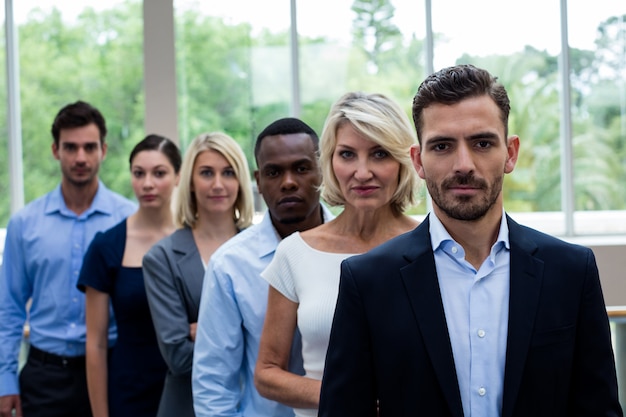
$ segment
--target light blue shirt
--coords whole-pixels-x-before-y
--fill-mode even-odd
[[[510,250],[508,225],[503,211],[499,234],[489,254],[477,271],[466,259],[463,247],[454,240],[433,212],[430,216],[430,232],[439,284],[452,348],[464,414],[467,417],[501,417],[504,374],[507,343],[510,276]]]
[[[253,379],[267,304],[268,284],[260,275],[273,258],[277,246],[281,239],[272,224],[270,216],[267,211],[261,222],[241,232],[222,245],[211,257],[205,276],[201,299],[193,360],[192,383],[195,417],[215,417],[234,416],[257,417],[290,417],[294,415],[292,409],[276,402],[261,397],[254,385]],[[299,361],[290,365],[291,370],[297,369],[302,374],[301,351],[295,356]],[[323,207],[326,222],[332,218],[331,214]]]
[[[116,224],[136,210],[136,204],[108,189],[100,182],[90,209],[78,215],[68,209],[62,195],[60,185],[54,190],[28,204],[10,219],[7,228],[2,267],[0,274],[0,396],[20,393],[17,375],[19,350],[27,317],[27,301],[32,299],[28,317],[31,344],[42,350],[62,356],[79,356],[85,354],[85,298],[76,285],[85,252],[95,234]]]

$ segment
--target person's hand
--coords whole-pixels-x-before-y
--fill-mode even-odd
[[[196,334],[197,323],[191,323],[190,326],[190,339],[195,342]],[[2,417],[1,415],[0,417]]]
[[[16,394],[12,395],[0,396],[0,417],[23,417],[21,406],[20,396]],[[15,410],[15,414],[13,414],[13,410]]]

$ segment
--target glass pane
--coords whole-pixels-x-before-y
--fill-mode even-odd
[[[297,19],[299,58],[300,103],[292,104],[293,86],[290,41],[291,10],[289,1],[275,0],[258,3],[241,0],[226,2],[176,0],[177,58],[181,140],[186,143],[199,133],[208,130],[224,130],[238,140],[249,156],[249,163],[253,166],[252,148],[256,136],[265,125],[278,118],[297,114],[320,133],[331,103],[351,89],[385,93],[397,100],[410,113],[411,99],[423,74],[423,3],[410,0],[395,0],[387,3],[385,8],[370,12],[379,20],[368,29],[379,29],[365,39],[358,39],[352,34],[357,20],[352,0],[297,2]],[[371,44],[374,38],[382,43],[373,50]],[[399,16],[412,16],[402,20]]]
[[[113,1],[85,0],[78,2],[51,0],[20,0],[14,2],[19,35],[21,100],[25,196],[26,203],[54,188],[60,179],[58,162],[50,154],[52,140],[50,129],[54,116],[63,105],[80,100],[89,102],[101,110],[107,122],[108,133],[107,137],[108,149],[107,157],[100,170],[100,177],[110,188],[128,196],[132,196],[127,158],[131,148],[144,136],[142,22],[142,1]]]
[[[289,37],[290,17],[289,2],[282,0],[269,0],[261,2],[253,2],[245,0],[221,1],[202,1],[174,0],[175,16],[180,136],[183,147],[200,133],[208,131],[224,131],[236,139],[247,154],[250,166],[254,168],[253,145],[258,133],[273,120],[290,115],[291,89]]]
[[[514,22],[504,16],[495,19],[494,13],[504,13],[502,2],[497,0],[479,0],[473,1],[455,0],[446,2],[433,2],[433,30],[435,34],[435,70],[455,64],[470,63],[485,68],[498,77],[507,89],[511,100],[511,111],[509,121],[509,134],[520,136],[520,157],[514,172],[506,177],[504,190],[505,208],[511,212],[561,211],[560,190],[560,122],[558,60],[560,49],[560,26],[559,1],[532,0],[521,2],[506,2],[506,16],[514,16]],[[552,218],[549,224],[555,224]]]
[[[340,96],[349,91],[363,91],[371,93],[382,93],[397,101],[410,117],[412,100],[419,84],[424,77],[424,41],[425,35],[424,2],[412,0],[373,1],[369,0],[319,0],[314,2],[298,2],[297,8],[300,58],[302,117],[320,133],[330,107]],[[425,213],[425,197],[421,205],[412,211],[416,213]],[[326,12],[333,9],[333,13]]]
[[[624,184],[626,180],[626,17],[624,5],[611,0],[597,0],[592,8],[576,2],[570,2],[568,11],[571,58],[572,108],[574,158],[575,216],[575,229],[577,234],[602,233],[626,233],[626,188]]]
[[[363,0],[319,0],[315,2],[298,2],[298,25],[300,52],[303,113],[313,120],[316,128],[321,129],[329,106],[344,93],[357,90],[383,93],[398,101],[409,113],[413,96],[424,75],[423,53],[424,25],[424,5],[422,1],[406,0],[397,0],[378,2]],[[333,13],[320,17],[321,11],[331,9]]]

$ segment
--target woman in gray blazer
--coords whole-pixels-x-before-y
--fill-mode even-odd
[[[161,353],[168,367],[168,371],[159,407],[158,417],[194,417],[191,383],[192,359],[202,284],[206,266],[212,254],[221,244],[252,223],[253,213],[252,189],[247,161],[241,147],[230,137],[222,133],[215,132],[200,135],[193,140],[184,156],[175,206],[175,219],[179,230],[155,244],[143,258],[144,280],[150,308]]]

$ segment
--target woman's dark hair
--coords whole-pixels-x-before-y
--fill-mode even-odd
[[[158,151],[164,154],[172,165],[174,169],[175,173],[179,173],[182,161],[180,150],[176,144],[168,138],[154,134],[150,134],[134,146],[129,157],[129,163],[131,166],[134,159],[137,154],[143,151],[149,151],[153,150]]]

